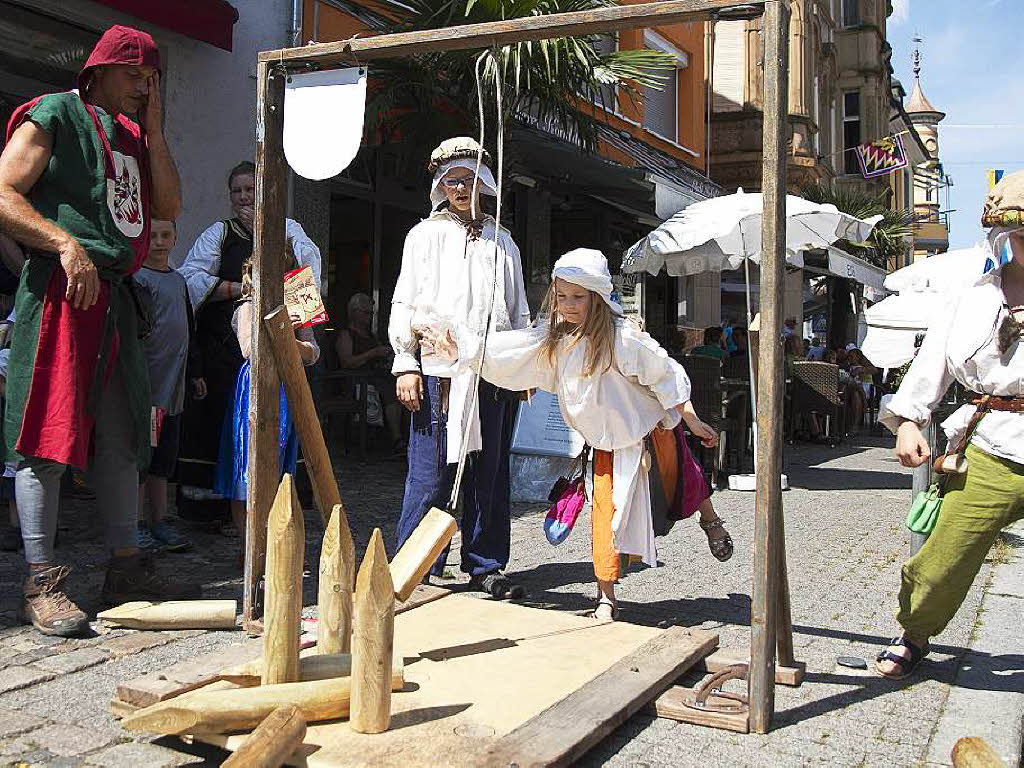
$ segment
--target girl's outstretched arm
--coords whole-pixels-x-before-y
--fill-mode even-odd
[[[718,444],[718,436],[715,430],[709,425],[701,420],[694,410],[691,401],[688,400],[676,407],[690,431],[699,439],[704,446],[710,448]]]

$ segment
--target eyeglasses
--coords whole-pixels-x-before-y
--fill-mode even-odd
[[[450,189],[456,189],[459,187],[464,185],[468,187],[472,185],[475,177],[469,176],[467,177],[461,177],[444,179],[441,183],[446,187]]]

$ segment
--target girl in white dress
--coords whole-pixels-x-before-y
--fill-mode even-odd
[[[690,382],[685,371],[652,337],[622,316],[621,306],[611,298],[612,284],[606,259],[600,251],[579,248],[562,256],[555,264],[552,283],[538,322],[530,328],[492,333],[487,342],[481,375],[494,385],[513,390],[542,389],[556,394],[566,423],[581,433],[593,452],[592,526],[594,567],[599,589],[595,618],[614,619],[617,612],[614,586],[620,575],[622,556],[633,556],[652,566],[657,564],[648,471],[663,468],[661,445],[676,448],[671,430],[682,421],[709,448],[717,443],[717,432],[698,417],[690,401]],[[478,364],[484,334],[458,328],[458,344],[463,363]],[[701,506],[702,525],[712,542],[729,538],[709,503]],[[644,446],[649,436],[658,456],[650,457]]]

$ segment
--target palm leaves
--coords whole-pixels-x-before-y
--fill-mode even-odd
[[[807,200],[818,203],[830,203],[843,212],[862,219],[881,214],[883,219],[877,223],[867,241],[862,243],[841,242],[843,248],[882,268],[886,268],[889,263],[901,264],[900,257],[906,252],[912,233],[912,226],[915,220],[914,212],[908,209],[890,210],[886,204],[885,193],[875,195],[848,188],[837,188],[823,184],[812,184],[802,188],[799,194]]]
[[[515,43],[490,52],[483,64],[485,105],[494,105],[494,80],[501,82],[506,122],[518,118],[567,138],[590,150],[596,146],[599,108],[614,109],[614,104],[605,103],[608,94],[618,87],[631,99],[641,87],[657,87],[664,81],[658,72],[675,66],[672,55],[648,49],[601,53],[597,37],[582,36]],[[476,66],[479,53],[470,51],[449,51],[384,62],[374,68],[375,84],[367,116],[382,132],[382,141],[397,140],[422,148],[456,132],[474,134],[478,131]],[[611,0],[377,0],[373,7],[379,10],[380,23],[373,26],[383,32],[401,32],[590,9],[611,5]],[[493,136],[493,106],[486,115],[488,134]]]

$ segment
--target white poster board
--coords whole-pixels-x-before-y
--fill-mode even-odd
[[[518,454],[575,458],[583,449],[584,441],[581,435],[566,424],[559,409],[557,396],[546,392],[537,392],[533,397],[531,403],[522,403],[519,409],[513,433],[511,451]]]

